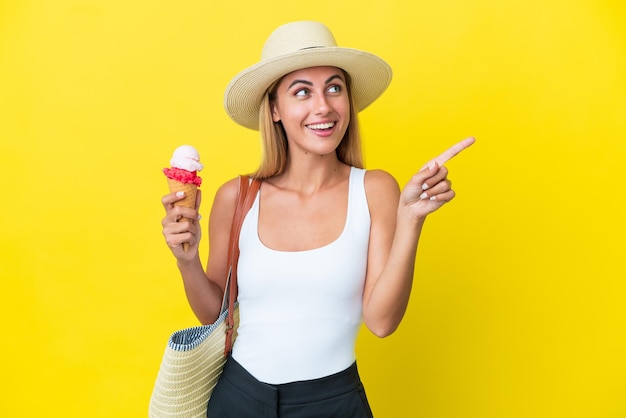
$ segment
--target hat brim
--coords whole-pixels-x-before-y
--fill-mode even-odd
[[[226,88],[224,99],[224,106],[227,113],[235,122],[245,127],[255,130],[259,130],[259,112],[261,101],[268,87],[281,77],[294,71],[310,67],[329,66],[341,68],[348,73],[351,79],[351,91],[358,112],[363,110],[380,96],[387,88],[391,81],[392,71],[389,65],[379,57],[370,53],[350,48],[336,47],[314,47],[262,61],[244,70],[235,76]]]

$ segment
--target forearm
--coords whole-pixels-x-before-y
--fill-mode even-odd
[[[188,262],[178,262],[178,267],[183,280],[185,292],[191,309],[202,324],[209,324],[214,322],[219,315],[221,307],[223,295],[223,290],[214,282],[208,278],[203,268],[198,256]]]
[[[364,301],[364,320],[369,329],[375,334],[381,337],[387,336],[394,332],[399,325],[408,306],[413,280],[417,247],[425,218],[415,219],[399,208],[394,236],[389,256],[381,273],[371,291],[368,299]]]

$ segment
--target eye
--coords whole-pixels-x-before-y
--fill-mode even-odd
[[[327,91],[330,93],[339,93],[342,91],[342,87],[340,85],[336,85],[336,84],[328,87]]]
[[[294,96],[299,97],[306,97],[310,93],[308,88],[303,88],[299,89],[294,92]]]

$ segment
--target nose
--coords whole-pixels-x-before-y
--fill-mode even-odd
[[[332,110],[332,108],[327,98],[324,94],[319,94],[315,96],[315,114],[321,115],[325,115],[330,113]]]

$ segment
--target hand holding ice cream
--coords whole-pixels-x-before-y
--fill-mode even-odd
[[[183,145],[176,148],[170,161],[171,168],[164,168],[163,171],[167,178],[170,192],[174,192],[183,191],[185,194],[185,198],[174,203],[175,206],[195,207],[197,188],[201,185],[202,179],[196,174],[203,169],[203,165],[199,160],[199,153],[193,146],[187,145]],[[183,242],[183,248],[186,252],[190,244]],[[190,219],[180,218],[186,220],[191,221]]]

